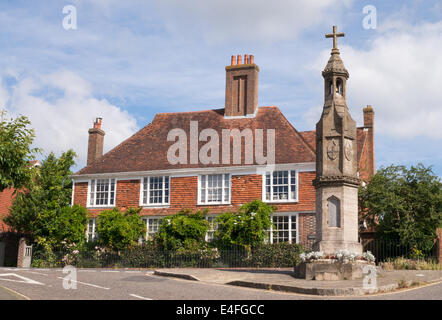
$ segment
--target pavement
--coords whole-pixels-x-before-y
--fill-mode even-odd
[[[378,278],[378,282],[382,284],[389,279],[395,279],[399,282],[420,280],[422,282],[431,282],[430,284],[383,293],[363,295],[325,295],[298,293],[291,291],[276,291],[300,282],[289,275],[292,270],[248,270],[200,269],[156,270],[170,275],[180,273],[181,278],[155,275],[153,270],[141,269],[77,269],[72,273],[62,269],[12,268],[0,268],[0,299],[13,300],[19,299],[32,300],[174,300],[178,301],[205,300],[334,300],[442,300],[442,282],[432,282],[441,278],[440,272],[416,271],[397,272],[393,275],[388,275]],[[330,287],[342,285],[335,281],[312,281],[308,283]],[[230,285],[235,281],[248,282],[244,286]],[[260,283],[269,287],[255,286]],[[258,278],[263,281],[257,283]],[[190,275],[193,281],[189,281]]]
[[[207,283],[221,284],[253,288],[296,293],[303,294],[325,296],[358,296],[370,294],[375,294],[391,292],[400,289],[415,287],[440,282],[442,281],[442,271],[422,270],[404,270],[386,271],[378,267],[377,268],[376,278],[369,283],[364,279],[354,280],[330,281],[306,280],[293,278],[293,269],[201,269],[190,268],[162,269],[155,270],[154,274],[159,276],[172,277],[195,281],[201,281]],[[442,299],[441,295],[438,299]]]

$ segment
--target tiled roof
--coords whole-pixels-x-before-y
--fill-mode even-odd
[[[130,172],[190,168],[233,166],[239,166],[232,163],[228,165],[221,164],[211,164],[207,165],[197,164],[183,164],[171,165],[167,159],[168,148],[176,142],[167,142],[167,136],[169,131],[175,128],[182,128],[188,134],[188,153],[190,152],[189,139],[190,121],[198,121],[198,128],[199,132],[207,128],[215,129],[218,133],[221,147],[222,129],[237,129],[242,130],[248,128],[253,129],[264,129],[264,150],[266,150],[266,129],[276,129],[275,161],[277,164],[292,163],[315,162],[314,146],[305,141],[301,135],[284,116],[277,107],[259,107],[256,116],[252,118],[224,119],[224,109],[190,112],[157,114],[151,123],[126,140],[92,164],[79,171],[74,175],[102,173]],[[199,142],[200,149],[207,142]],[[220,146],[220,162],[222,161]],[[241,163],[244,164],[244,158]]]

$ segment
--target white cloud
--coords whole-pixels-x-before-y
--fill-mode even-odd
[[[440,121],[442,120],[442,92],[441,88],[442,80],[442,22],[424,24],[413,26],[408,25],[402,21],[391,21],[388,25],[381,29],[369,45],[369,49],[357,49],[347,46],[341,46],[341,56],[350,74],[348,85],[348,102],[352,113],[369,104],[374,106],[377,132],[398,138],[410,138],[418,136],[424,136],[437,139],[441,139]],[[328,53],[323,52],[316,65],[320,63],[323,69],[325,65]],[[359,118],[360,114],[355,114],[354,118]]]
[[[77,169],[85,165],[87,156],[88,130],[92,125],[94,117],[103,117],[103,128],[106,132],[104,146],[105,152],[109,150],[134,133],[137,129],[136,121],[130,114],[111,104],[105,99],[98,99],[93,96],[91,85],[76,74],[69,71],[60,71],[55,73],[38,77],[19,79],[16,85],[12,88],[7,104],[7,109],[14,115],[23,114],[29,118],[36,133],[35,146],[43,148],[45,155],[52,151],[58,154],[71,148],[78,154]],[[4,88],[0,87],[0,100],[1,93]]]
[[[182,32],[183,29],[195,27],[210,43],[228,40],[261,40],[272,41],[292,38],[301,32],[313,26],[323,23],[327,23],[340,14],[343,8],[349,7],[353,0],[323,0],[319,1],[303,0],[275,0],[271,1],[261,0],[214,0],[210,1],[204,0],[162,0],[157,3],[166,23],[170,29]]]

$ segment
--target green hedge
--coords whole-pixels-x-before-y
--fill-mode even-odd
[[[214,247],[201,249],[181,249],[173,251],[167,251],[159,250],[157,246],[149,243],[118,252],[92,249],[82,251],[75,255],[70,254],[68,261],[69,263],[78,267],[87,268],[103,267],[106,268],[158,268],[181,267],[198,267],[202,268],[219,267],[231,268],[240,267],[244,268],[248,267],[255,268],[273,268],[292,267],[300,262],[299,254],[303,252],[302,246],[298,244],[279,243],[273,244],[264,244],[249,248],[241,246],[233,246],[218,248]],[[41,262],[45,261],[44,267],[60,267],[66,264],[66,254],[62,252],[52,253],[46,257],[48,253],[36,251],[34,254],[34,261],[33,266],[41,266]]]

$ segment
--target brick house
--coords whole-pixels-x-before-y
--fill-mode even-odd
[[[22,235],[18,234],[7,225],[3,222],[3,218],[9,215],[9,211],[12,204],[16,195],[16,189],[12,188],[8,188],[0,192],[0,266],[15,266],[17,259],[17,253],[18,249],[19,239]],[[31,166],[38,167],[42,165],[39,160],[35,160],[29,162]]]
[[[257,199],[273,205],[277,208],[272,218],[274,226],[270,233],[270,242],[284,241],[301,243],[309,247],[313,244],[315,236],[315,189],[312,182],[315,177],[316,146],[315,131],[298,132],[276,106],[258,107],[258,79],[259,69],[252,56],[245,55],[243,64],[242,56],[232,56],[231,65],[226,67],[225,108],[204,111],[156,114],[152,122],[103,156],[103,141],[105,134],[101,127],[102,119],[98,117],[89,133],[87,166],[71,176],[74,182],[72,203],[86,206],[91,216],[88,227],[88,239],[95,238],[95,218],[101,211],[114,207],[124,208],[142,206],[141,215],[147,225],[147,238],[157,231],[162,217],[173,214],[186,207],[193,210],[209,208],[209,221],[219,213],[237,210],[241,204]],[[374,138],[373,129],[374,113],[372,107],[366,107],[364,111],[364,126],[357,129],[359,176],[364,181],[374,172]],[[213,229],[207,234],[207,241],[213,237]],[[274,161],[268,161],[273,151]]]

